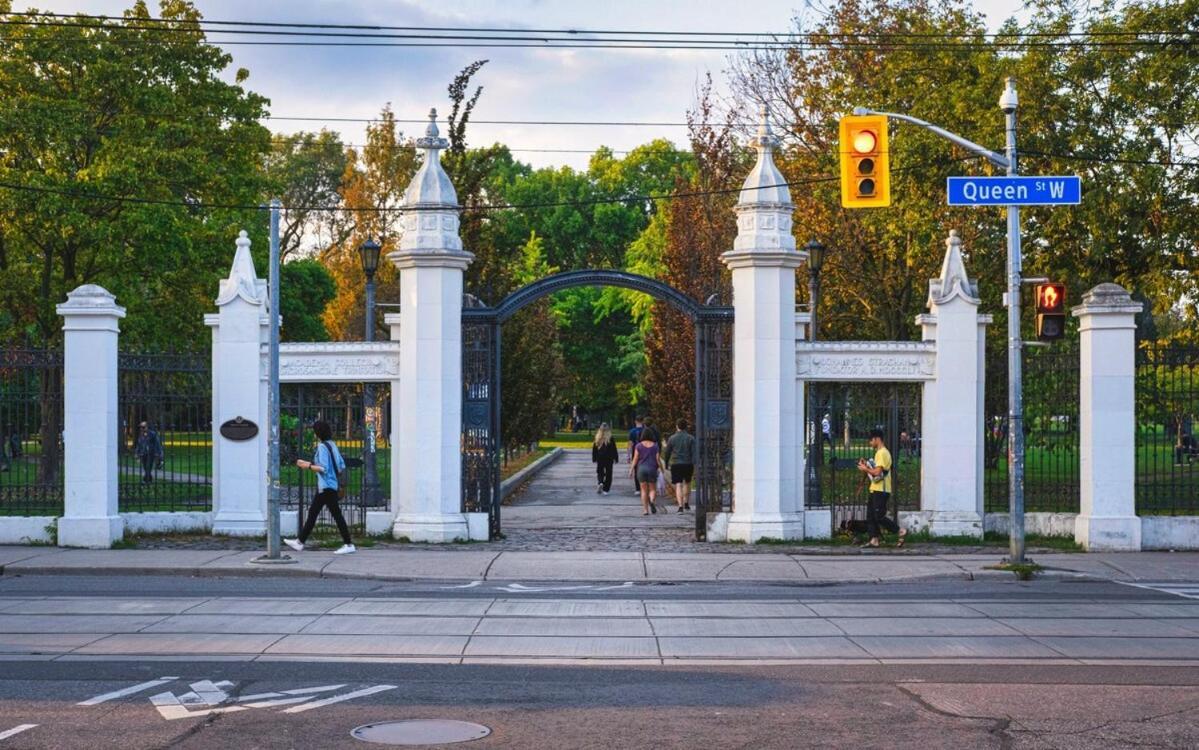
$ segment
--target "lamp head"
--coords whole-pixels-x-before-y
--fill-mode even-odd
[[[360,258],[364,272],[368,280],[372,279],[378,268],[381,251],[381,245],[369,237],[359,248],[359,252]]]

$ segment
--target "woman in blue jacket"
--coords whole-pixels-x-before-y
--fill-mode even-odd
[[[313,430],[318,440],[313,461],[297,460],[295,465],[301,469],[314,471],[317,475],[317,491],[298,539],[283,539],[284,543],[296,551],[303,551],[305,543],[312,531],[322,508],[328,508],[343,539],[343,546],[333,554],[347,554],[357,552],[339,504],[339,475],[345,471],[345,463],[332,438],[331,426],[321,419],[313,423]]]

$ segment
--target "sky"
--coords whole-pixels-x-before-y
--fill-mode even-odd
[[[233,66],[251,71],[246,86],[270,99],[272,116],[372,118],[389,102],[398,118],[425,118],[431,106],[447,112],[446,86],[462,67],[483,56],[491,60],[474,79],[485,88],[473,117],[496,120],[598,120],[682,122],[704,75],[709,71],[720,86],[730,52],[685,50],[412,48],[276,47],[232,46]],[[622,0],[437,0],[194,0],[206,19],[430,26],[681,31],[786,32],[806,0]],[[508,143],[518,158],[535,166],[566,165],[585,168],[589,153],[602,144],[621,151],[661,136],[683,145],[687,135],[684,127],[495,125],[471,124],[467,136],[468,144]],[[133,0],[37,0],[37,9],[119,15]],[[363,143],[365,124],[271,121],[267,124],[277,132],[327,129],[339,131],[347,143]],[[1022,0],[975,0],[992,29],[1021,9]],[[587,153],[543,152],[522,149],[569,149]],[[406,125],[406,132],[424,130],[421,125]],[[18,0],[13,10],[26,7]]]

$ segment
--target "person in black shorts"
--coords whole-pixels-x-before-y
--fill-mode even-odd
[[[669,438],[663,453],[663,458],[669,469],[679,514],[690,509],[689,500],[696,456],[696,438],[686,431],[688,426],[686,420],[681,419],[676,422],[677,431]]]

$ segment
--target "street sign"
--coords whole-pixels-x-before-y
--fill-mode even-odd
[[[947,188],[948,206],[1058,205],[1079,204],[1081,199],[1081,180],[1079,176],[1008,176],[986,177],[951,177],[947,177]]]

